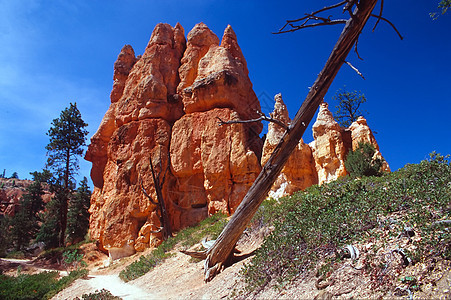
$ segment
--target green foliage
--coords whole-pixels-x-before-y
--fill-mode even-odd
[[[16,277],[3,275],[0,275],[0,299],[43,299],[46,294],[53,289],[56,282],[57,284],[58,272],[43,272],[38,274],[30,275],[24,274],[20,274]]]
[[[65,109],[61,112],[60,117],[52,121],[52,125],[47,134],[50,138],[50,142],[46,147],[49,157],[46,165],[53,169],[55,174],[59,177],[64,178],[64,186],[67,188],[70,184],[72,177],[78,171],[78,156],[83,155],[83,147],[88,133],[85,127],[89,126],[82,119],[81,115],[75,103],[74,104],[70,103],[70,107]]]
[[[73,250],[67,250],[62,254],[64,263],[66,267],[66,269],[74,270],[78,270],[82,267],[86,267],[88,265],[82,260],[83,258],[83,254],[79,252],[78,248]]]
[[[0,216],[0,257],[4,257],[6,256],[6,252],[11,243],[10,240],[9,233],[8,235],[9,230],[9,226],[8,221],[4,216]]]
[[[89,210],[91,194],[91,191],[89,190],[88,181],[86,177],[81,181],[79,188],[76,191],[71,197],[69,201],[68,219],[66,232],[67,236],[68,242],[75,243],[83,240],[88,231],[89,225]]]
[[[38,228],[38,224],[36,219],[30,217],[28,208],[29,204],[22,200],[20,203],[20,208],[10,220],[9,223],[9,233],[10,239],[12,243],[17,251],[24,250],[28,246],[31,239],[36,235]]]
[[[69,194],[74,187],[74,176],[77,172],[79,168],[78,161],[78,156],[83,155],[86,137],[88,133],[85,127],[89,126],[82,120],[80,112],[75,104],[70,103],[70,107],[62,111],[59,118],[53,120],[52,125],[47,134],[50,138],[50,142],[46,147],[48,156],[47,167],[51,168],[55,176],[62,186],[64,191],[57,199],[60,203],[60,213],[58,216],[59,228],[59,245],[64,247],[67,222],[67,215]]]
[[[105,289],[104,289],[99,290],[101,291],[97,290],[93,293],[86,294],[82,295],[82,300],[118,300],[123,299],[117,296],[115,296],[109,291]],[[81,300],[78,297],[74,299],[77,300]]]
[[[382,176],[381,168],[383,164],[383,160],[377,157],[374,157],[376,150],[372,144],[360,142],[358,146],[354,151],[350,151],[346,157],[345,166],[350,175],[354,177],[371,176]]]
[[[274,224],[274,229],[261,246],[252,260],[243,270],[249,291],[257,291],[269,284],[282,284],[302,275],[307,270],[314,268],[323,257],[334,257],[335,251],[364,237],[364,233],[373,229],[383,227],[388,229],[392,235],[397,235],[404,230],[404,224],[409,224],[421,238],[412,242],[417,250],[409,254],[414,261],[422,261],[427,257],[440,257],[451,260],[451,235],[449,230],[450,224],[442,221],[451,219],[451,167],[447,157],[432,152],[431,158],[416,165],[408,165],[398,171],[379,177],[365,177],[358,179],[346,177],[322,186],[313,186],[304,191],[285,198],[264,202],[254,218],[254,226],[263,223]],[[395,213],[401,219],[395,224],[388,224],[380,216]]]
[[[124,270],[120,272],[119,277],[126,282],[140,277],[149,272],[152,268],[161,263],[166,259],[173,255],[169,252],[179,243],[186,247],[190,247],[200,242],[202,238],[206,237],[210,239],[216,239],[226,224],[226,216],[220,213],[218,213],[202,221],[196,226],[191,227],[181,230],[175,237],[171,237],[166,240],[148,255],[139,257],[141,258],[127,266]]]
[[[55,193],[51,200],[47,204],[45,208],[45,212],[41,215],[41,219],[44,221],[41,226],[39,232],[37,236],[37,241],[42,242],[45,244],[46,249],[57,247],[60,245],[61,234],[62,230],[61,217],[63,208],[62,207],[64,202],[67,198],[67,191],[61,186],[57,187],[53,186],[52,190]]]
[[[40,182],[36,180],[27,187],[26,192],[19,203],[19,208],[16,212],[13,217],[8,218],[7,224],[9,235],[8,240],[12,246],[14,246],[16,251],[25,249],[29,244],[31,240],[35,238],[37,233],[39,230],[39,218],[38,213],[43,209],[44,205],[42,198],[44,192]]]
[[[19,179],[18,173],[17,172],[13,172],[10,178],[15,179]]]
[[[34,171],[36,172],[30,172],[30,175],[32,175],[34,181],[37,181],[43,183],[49,183],[53,177],[53,175],[49,170],[45,169],[44,168],[42,172]]]
[[[442,15],[446,13],[451,6],[451,0],[441,0],[438,4],[438,8],[441,9],[441,12],[440,12]],[[435,20],[439,17],[439,13],[435,12],[434,13],[430,13],[430,17],[434,19]]]
[[[366,102],[366,98],[364,94],[359,91],[354,91],[350,92],[346,90],[346,87],[338,90],[333,98],[334,101],[338,101],[338,105],[336,107],[337,110],[334,114],[334,116],[337,121],[342,127],[346,127],[350,126],[352,122],[356,121],[359,116],[363,116],[367,114],[367,112],[359,109],[362,104]]]
[[[78,250],[72,246],[67,248],[53,249],[42,254],[39,256],[48,258],[55,257],[61,257],[61,253],[63,253],[62,257],[69,263],[77,262],[77,268],[71,271],[68,275],[58,279],[59,277],[58,272],[44,272],[37,274],[30,275],[26,274],[22,274],[19,267],[17,277],[12,276],[0,275],[0,299],[50,299],[77,279],[88,275],[88,270],[79,268],[82,255],[78,253]]]

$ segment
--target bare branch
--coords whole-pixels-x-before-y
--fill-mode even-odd
[[[348,10],[352,17],[352,7],[355,3],[355,0],[346,0],[339,3],[329,6],[323,8],[309,14],[305,14],[305,16],[301,18],[293,20],[287,20],[285,25],[278,30],[278,32],[274,32],[274,34],[278,34],[296,31],[301,29],[320,26],[330,25],[345,24],[347,20],[341,19],[332,20],[330,15],[327,17],[323,17],[316,15],[322,12],[333,9],[346,4],[344,10]],[[319,21],[312,24],[307,24],[310,20]],[[286,29],[287,25],[291,27],[291,29]],[[293,24],[302,21],[304,21],[300,24]]]
[[[401,40],[403,40],[403,37],[393,23],[387,19],[381,16],[376,15],[372,14],[369,16],[371,16],[384,21],[388,23],[396,32]]]
[[[357,39],[354,46],[354,50],[357,56],[360,60],[362,60],[364,59],[360,57],[358,50],[358,42],[359,40]]]
[[[159,204],[152,199],[152,198],[147,192],[144,187],[142,180],[141,181],[141,187],[142,191],[146,197],[150,200],[152,204],[157,205]]]
[[[167,153],[168,159],[167,166],[165,171],[163,175],[163,177],[160,183],[160,189],[162,189],[165,182],[166,176],[166,175],[168,172],[170,168],[170,154],[169,152]]]
[[[288,131],[289,129],[289,127],[285,124],[279,120],[268,117],[264,114],[260,112],[257,113],[260,114],[260,117],[256,119],[244,120],[236,120],[224,121],[218,117],[216,118],[220,121],[218,122],[219,126],[220,126],[228,124],[245,123],[251,123],[255,122],[264,121],[272,122],[278,125]]]
[[[287,24],[286,24],[278,31],[285,29],[283,28],[289,24],[287,23],[292,23],[301,21],[307,19],[309,16],[318,14],[318,13],[335,8],[340,6],[343,5],[349,1],[346,0],[339,3],[329,6],[328,6],[316,11],[309,14],[304,14],[307,16],[298,19],[292,20],[286,20]]]
[[[307,25],[294,25],[290,24],[290,25],[292,28],[292,29],[276,32],[273,34],[278,34],[292,32],[302,29],[314,27],[330,25],[345,24],[347,20],[343,19],[339,19],[337,20],[333,20],[325,22],[320,23],[316,23]]]
[[[372,30],[374,32],[376,28],[380,21],[380,19],[382,16],[383,12],[384,0],[381,0],[381,5],[379,15],[378,15],[379,17],[376,22]]]
[[[365,78],[361,72],[349,62],[347,61],[344,62],[349,66],[360,76],[365,80]]]

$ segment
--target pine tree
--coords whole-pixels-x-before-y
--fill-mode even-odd
[[[40,215],[40,218],[44,221],[41,226],[36,240],[44,243],[47,249],[56,247],[60,246],[60,241],[62,228],[61,219],[63,202],[67,201],[68,196],[67,191],[59,181],[55,181],[50,184],[50,190],[54,195],[51,200],[51,201],[46,204],[45,208],[45,212]]]
[[[0,215],[0,257],[2,257],[6,256],[7,249],[10,247],[10,237],[8,234],[10,231],[8,219],[3,215]]]
[[[89,189],[87,177],[83,177],[85,178],[80,182],[80,186],[70,199],[69,202],[68,220],[66,234],[67,232],[67,238],[70,243],[76,243],[83,240],[88,231],[89,225],[89,211],[91,192]]]
[[[62,111],[59,118],[53,120],[52,125],[47,134],[50,138],[50,142],[46,147],[48,154],[47,166],[53,170],[56,178],[62,182],[62,187],[65,191],[59,191],[59,196],[54,199],[60,201],[59,206],[59,241],[59,246],[64,246],[65,242],[65,235],[67,224],[67,216],[69,195],[71,194],[75,185],[74,180],[74,176],[77,172],[79,168],[78,161],[78,156],[83,155],[86,137],[88,133],[86,129],[87,125],[81,118],[81,114],[75,104],[70,103],[70,107]]]
[[[339,102],[337,106],[336,105],[337,110],[334,114],[336,120],[342,127],[346,127],[351,126],[352,122],[356,121],[359,116],[363,116],[368,113],[359,109],[362,104],[366,102],[366,96],[359,91],[348,92],[344,87],[343,89],[339,89],[333,99]]]
[[[17,251],[22,250],[29,245],[30,241],[35,238],[39,230],[39,212],[44,208],[44,204],[42,197],[44,193],[39,176],[38,177],[39,172],[32,173],[34,179],[33,183],[28,186],[24,195],[19,203],[19,208],[15,215],[9,219],[8,223],[9,229],[9,240],[14,246]]]

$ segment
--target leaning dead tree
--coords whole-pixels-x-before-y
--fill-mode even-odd
[[[223,267],[226,262],[232,257],[235,246],[242,233],[267,195],[271,187],[294,149],[299,142],[339,70],[356,41],[370,16],[378,0],[347,0],[308,15],[301,22],[313,20],[319,25],[302,24],[296,29],[323,25],[346,24],[323,69],[318,76],[292,122],[289,126],[267,162],[226,226],[213,245],[206,251],[197,253],[197,257],[205,258],[204,273],[204,281],[210,281]],[[343,5],[344,12],[349,12],[351,17],[347,20],[338,20],[334,21],[329,18],[319,17],[317,13]]]
[[[167,212],[165,203],[162,192],[163,185],[165,181],[165,177],[167,173],[168,168],[164,173],[162,180],[160,182],[160,176],[157,176],[153,167],[152,158],[150,158],[150,165],[151,173],[156,193],[157,201],[156,201],[149,195],[144,187],[143,182],[141,182],[141,188],[145,196],[150,200],[152,204],[156,205],[158,210],[158,215],[160,222],[160,228],[155,231],[151,231],[151,233],[159,233],[161,232],[163,236],[163,240],[167,240],[168,237],[172,237],[172,231],[169,218]],[[160,167],[161,165],[161,159],[160,161]]]

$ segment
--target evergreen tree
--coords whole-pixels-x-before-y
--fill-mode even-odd
[[[35,237],[39,227],[36,218],[30,218],[30,208],[31,204],[29,201],[22,199],[19,203],[19,208],[15,215],[10,219],[9,224],[9,233],[11,242],[14,246],[15,250],[19,251],[25,249],[29,244],[33,237]]]
[[[351,126],[352,122],[356,121],[359,116],[363,116],[368,113],[359,109],[362,104],[366,102],[366,97],[360,91],[356,91],[350,92],[344,88],[338,90],[333,98],[335,100],[340,103],[336,106],[337,110],[334,114],[334,116],[337,121],[342,127],[346,127]]]
[[[17,172],[13,172],[10,178],[13,179],[19,179],[18,174]]]
[[[44,203],[42,199],[43,194],[44,196],[44,191],[41,182],[38,178],[35,178],[32,184],[30,184],[27,188],[27,192],[23,195],[23,199],[25,203],[25,204],[29,206],[28,212],[30,218],[36,218],[38,217],[38,213],[44,208]]]
[[[69,196],[67,193],[67,191],[61,183],[56,180],[50,184],[50,190],[54,195],[51,200],[51,201],[46,204],[45,208],[45,212],[40,215],[40,218],[44,221],[41,226],[38,234],[37,235],[37,241],[44,243],[47,249],[56,247],[61,246],[60,241],[61,233],[62,229],[61,218],[62,214],[63,204]]]
[[[44,207],[44,203],[42,199],[44,192],[39,177],[32,174],[39,174],[39,172],[30,173],[35,177],[33,183],[28,186],[24,195],[19,203],[19,208],[13,217],[10,218],[8,223],[9,227],[9,239],[17,251],[22,250],[28,246],[31,240],[35,238],[39,230],[39,213]]]
[[[70,107],[62,111],[59,118],[53,120],[52,125],[47,134],[50,138],[50,142],[46,147],[48,154],[47,166],[53,170],[56,178],[63,183],[61,187],[64,191],[59,191],[58,197],[53,200],[59,201],[59,236],[59,246],[64,246],[65,242],[65,235],[67,224],[68,199],[75,185],[73,177],[77,172],[79,168],[78,161],[78,156],[83,155],[83,149],[88,131],[84,128],[88,125],[82,120],[80,112],[75,104],[70,103]]]
[[[376,151],[375,147],[372,144],[360,142],[358,146],[354,151],[350,151],[346,157],[345,166],[350,175],[355,177],[370,176],[382,176],[381,168],[383,163],[383,160],[379,158],[375,158],[374,155]]]
[[[0,215],[0,257],[2,257],[6,256],[6,252],[7,250],[10,246],[10,238],[8,234],[10,231],[8,219],[3,215]]]
[[[80,185],[76,192],[73,194],[69,201],[68,219],[67,228],[66,232],[69,243],[76,243],[83,240],[88,231],[89,225],[89,211],[91,192],[89,189],[87,177],[83,177],[85,178],[80,182]]]

